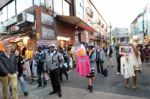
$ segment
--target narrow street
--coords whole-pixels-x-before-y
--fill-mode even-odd
[[[64,82],[62,84],[62,95],[63,93],[62,99],[103,99],[150,99],[150,81],[149,77],[150,69],[150,64],[143,64],[142,71],[139,75],[138,80],[138,88],[135,90],[132,89],[132,81],[130,84],[131,87],[129,89],[125,88],[124,84],[123,83],[123,76],[119,75],[116,74],[116,65],[114,68],[110,67],[108,69],[108,77],[104,77],[96,73],[95,78],[94,86],[94,90],[93,93],[89,93],[87,89],[87,80],[88,79],[79,77],[79,76],[74,70],[70,71],[69,72],[69,81],[65,81],[65,77],[64,80]],[[50,91],[52,91],[51,85],[49,80],[47,87],[43,88],[37,88],[37,85],[28,84],[28,90],[30,94],[28,97],[23,97],[23,96],[20,92],[20,98],[18,99],[58,99],[60,98],[56,95],[49,95]],[[114,62],[116,61],[115,57],[114,59],[113,57]],[[114,64],[116,64],[115,62]]]
[[[95,75],[94,91],[93,93],[89,93],[87,89],[87,79],[79,77],[76,73],[75,71],[70,72],[69,81],[66,81],[62,83],[62,92],[63,94],[62,99],[101,99],[150,99],[150,82],[149,75],[150,69],[149,65],[144,65],[143,68],[142,72],[139,75],[139,80],[138,89],[134,90],[132,88],[128,89],[124,87],[123,82],[123,77],[115,74],[116,72],[116,68],[109,68],[109,76],[106,78],[99,75]],[[39,97],[35,99],[59,99],[57,95],[55,95],[49,96],[49,92],[52,91],[51,85],[50,84],[45,88],[36,88],[36,85],[34,86],[29,85],[29,88],[30,96],[37,96]],[[31,99],[30,98],[26,98],[29,99]],[[22,99],[24,99],[23,97]]]

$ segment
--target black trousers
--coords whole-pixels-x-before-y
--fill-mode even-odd
[[[54,92],[61,93],[61,89],[59,77],[59,68],[52,70],[50,70],[50,75],[52,87]]]
[[[99,61],[96,62],[97,67],[97,71],[100,75],[100,71],[102,75],[103,73],[103,63]]]
[[[68,80],[68,76],[67,69],[64,65],[61,69],[60,67],[60,74],[59,72],[60,80],[62,83],[63,79],[62,75],[64,74],[66,78],[66,80]]]
[[[118,62],[117,68],[117,70],[120,74],[121,70],[121,64],[120,60],[121,56],[120,56],[118,57],[117,58],[117,64]]]
[[[45,70],[44,72],[44,63],[40,62],[42,63],[39,63],[37,67],[38,81],[38,85],[41,86],[43,85],[46,86],[47,82],[45,79],[44,74]],[[42,76],[43,74],[43,78]]]

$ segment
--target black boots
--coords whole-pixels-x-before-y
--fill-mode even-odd
[[[93,86],[89,85],[88,88],[88,89],[91,94],[93,90]]]
[[[30,94],[28,92],[24,92],[24,96],[28,96]]]

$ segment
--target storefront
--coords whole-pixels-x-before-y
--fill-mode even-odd
[[[10,35],[6,35],[2,38],[3,42],[10,42],[8,43],[12,44],[12,49],[13,51],[18,50],[19,50],[19,51],[21,55],[25,55],[25,57],[26,59],[33,58],[33,53],[35,50],[35,45],[36,47],[35,43],[36,41],[33,35],[32,37],[31,34],[23,33],[20,34]],[[27,54],[24,53],[28,53],[26,52],[31,53],[27,55]]]
[[[79,18],[74,16],[67,16],[59,15],[57,16],[56,17],[56,28],[57,38],[60,38],[58,39],[59,41],[59,45],[60,43],[62,47],[63,44],[70,45],[71,45],[75,43],[76,42],[85,42],[85,44],[87,40],[88,41],[85,33],[89,33],[84,31],[95,32],[95,30]]]

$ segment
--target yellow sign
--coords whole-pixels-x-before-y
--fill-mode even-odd
[[[36,33],[36,38],[39,39],[40,37],[40,33]]]

